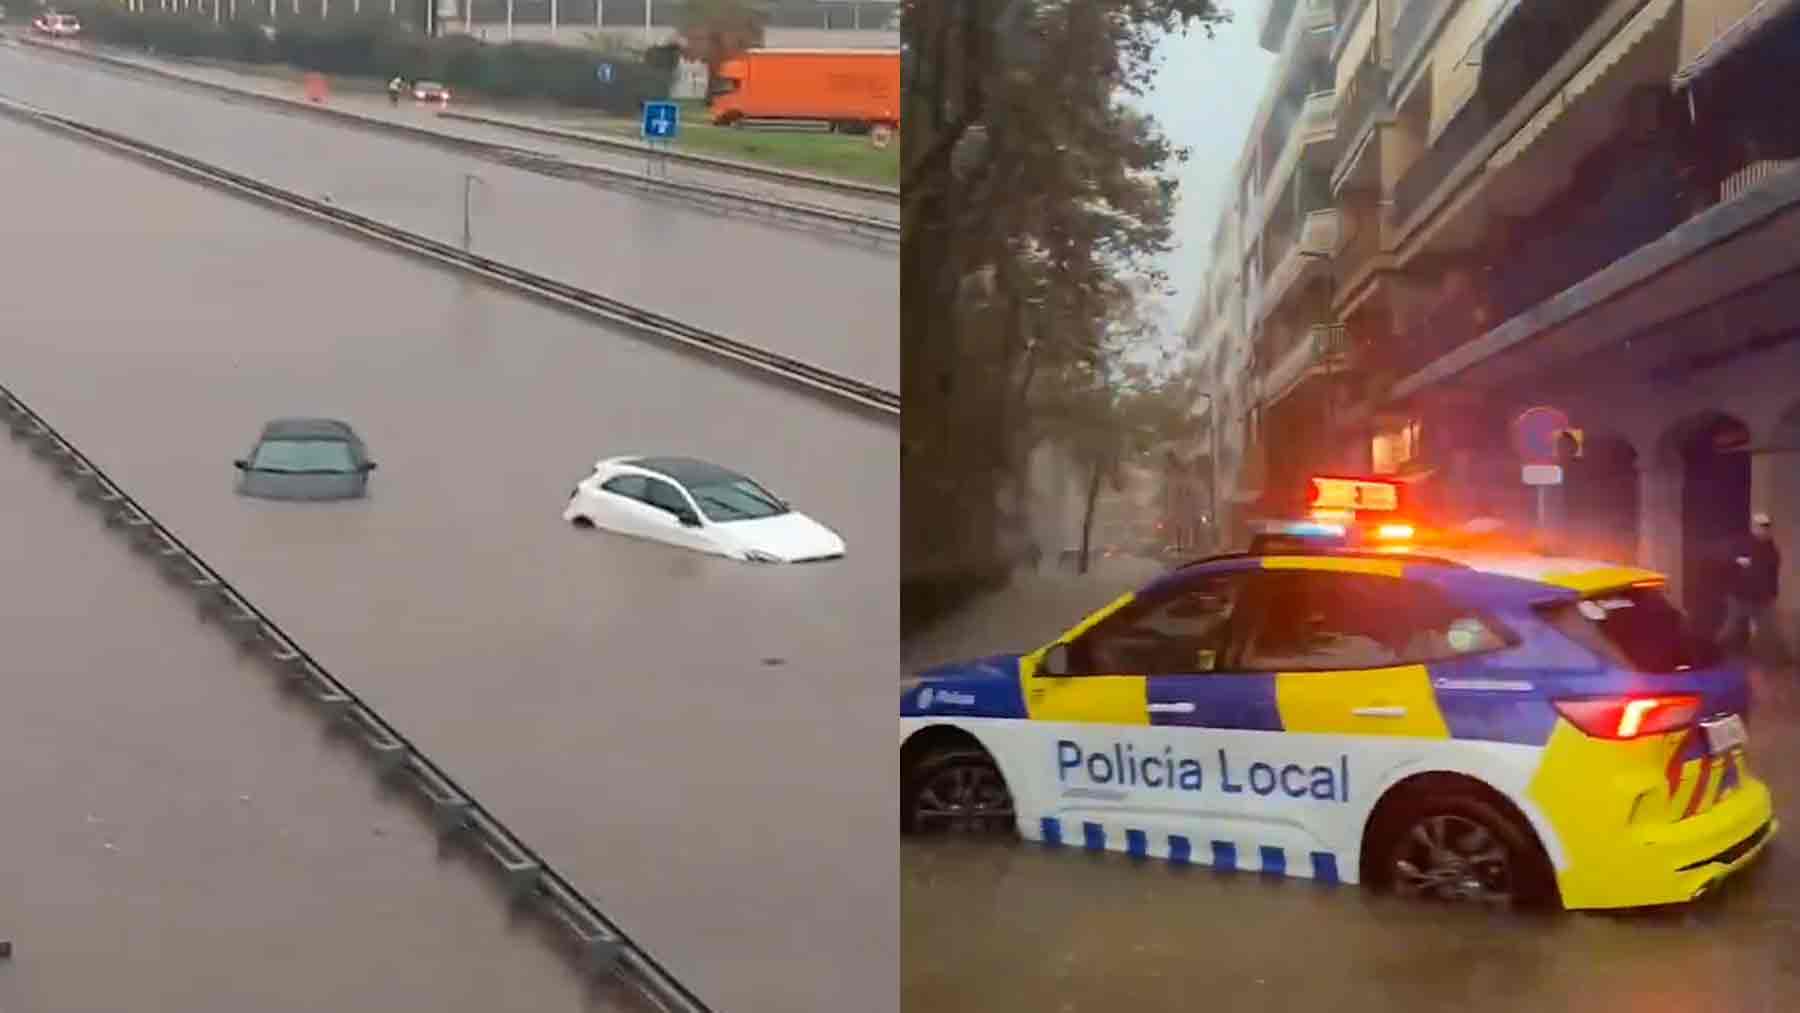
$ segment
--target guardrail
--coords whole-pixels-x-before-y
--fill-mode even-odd
[[[567,953],[586,974],[615,976],[669,1013],[711,1013],[707,1006],[437,764],[304,649],[293,638],[10,389],[0,386],[0,417],[15,440],[29,442],[35,455],[53,461],[63,476],[75,484],[78,497],[99,507],[109,527],[124,529],[136,550],[155,560],[166,577],[196,597],[202,621],[216,621],[243,651],[256,652],[287,679],[288,686],[313,704],[334,729],[343,728],[364,747],[382,782],[408,785],[428,811],[441,841],[464,843],[499,874],[511,906],[540,915],[561,932]]]
[[[780,224],[845,235],[896,248],[902,234],[897,220],[860,214],[826,206],[779,200],[757,194],[658,177],[590,163],[573,161],[542,152],[448,134],[437,130],[227,85],[83,48],[76,48],[19,35],[16,39],[41,52],[89,62],[267,105],[292,113],[310,113],[365,130],[405,135],[420,141],[544,175],[635,191],[649,196],[670,198],[728,213],[740,212],[759,215]]]
[[[0,96],[0,113],[110,147],[157,165],[370,239],[451,265],[531,296],[724,360],[886,416],[900,415],[900,394],[660,314],[473,253],[204,162],[161,147]]]
[[[899,188],[835,178],[685,152],[659,152],[660,156],[672,161],[798,187],[807,187],[852,196],[898,201],[900,197]],[[570,142],[642,154],[647,150],[641,142],[538,124],[449,110],[438,113],[441,117],[505,129]]]

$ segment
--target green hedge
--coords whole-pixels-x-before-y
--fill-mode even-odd
[[[175,56],[290,66],[329,74],[442,81],[454,90],[497,98],[545,100],[635,117],[642,101],[667,98],[672,80],[669,70],[613,55],[542,43],[487,44],[464,35],[430,39],[405,21],[374,14],[285,23],[267,21],[267,7],[252,0],[239,0],[240,21],[216,23],[207,15],[157,12],[133,13],[111,3],[67,8],[81,18],[85,36],[100,42]],[[601,83],[596,72],[603,61],[615,66],[611,83]],[[278,0],[282,14],[291,9],[286,0]]]

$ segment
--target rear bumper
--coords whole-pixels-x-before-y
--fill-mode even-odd
[[[1558,877],[1565,906],[1572,909],[1644,907],[1685,903],[1698,898],[1755,860],[1780,831],[1767,785],[1757,779],[1747,777],[1739,789],[1704,813],[1668,825],[1631,827],[1620,835],[1618,851],[1603,863],[1590,862],[1563,870]]]

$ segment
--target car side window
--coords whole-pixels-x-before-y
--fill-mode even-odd
[[[1189,582],[1175,592],[1128,605],[1070,643],[1070,666],[1074,675],[1129,674],[1133,675],[1200,674],[1224,668],[1243,573],[1206,575]]]
[[[648,479],[648,502],[653,506],[678,516],[689,512],[692,508],[684,494],[671,483],[655,479]]]
[[[1490,651],[1506,645],[1508,634],[1473,609],[1460,608],[1436,589],[1403,578],[1331,571],[1262,572],[1259,576],[1242,647],[1242,667],[1247,670],[1299,672],[1379,668],[1441,660]]]
[[[620,475],[606,481],[601,487],[605,491],[648,503],[648,478],[638,475]]]

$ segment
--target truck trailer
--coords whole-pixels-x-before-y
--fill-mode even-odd
[[[837,131],[861,133],[875,126],[898,128],[900,112],[900,50],[753,49],[723,63],[709,88],[708,105],[713,124],[736,125],[751,121],[780,121],[822,123]]]

